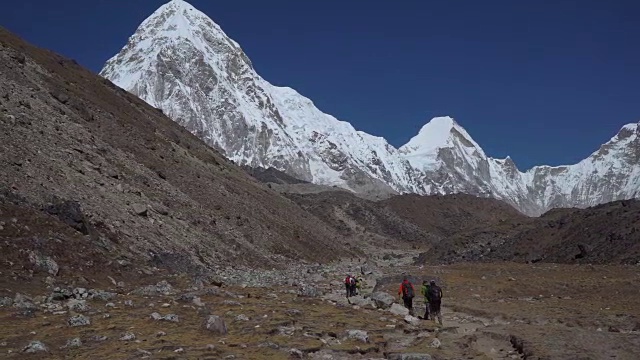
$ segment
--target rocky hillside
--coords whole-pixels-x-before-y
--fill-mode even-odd
[[[420,257],[419,262],[444,263],[463,261],[503,261],[570,263],[599,263],[636,264],[640,262],[640,200],[622,200],[585,209],[555,209],[537,218],[512,219],[500,224],[483,226],[453,234]]]
[[[242,169],[246,171],[250,175],[259,181],[263,183],[270,184],[281,184],[285,185],[298,184],[309,184],[309,182],[295,178],[283,172],[273,168],[264,169],[266,168],[256,167],[242,166]]]
[[[505,203],[494,199],[477,197],[463,194],[440,196],[430,196],[408,195],[396,196],[381,202],[381,203],[403,218],[429,232],[445,238],[458,233],[463,233],[472,229],[497,226],[506,223],[525,221],[529,218],[520,213],[512,207]]]
[[[274,267],[290,260],[327,261],[353,251],[343,246],[340,234],[295,204],[249,176],[195,136],[143,101],[83,68],[73,61],[30,45],[5,30],[0,28],[0,168],[1,237],[12,241],[0,243],[3,255],[15,251],[21,255],[10,262],[19,268],[18,258],[29,264],[28,251],[36,251],[36,255],[56,261],[66,247],[68,256],[76,256],[67,249],[80,250],[75,244],[83,238],[88,251],[81,256],[95,267],[101,264],[91,253],[95,251],[108,255],[111,262],[180,269],[244,264],[262,267]],[[75,232],[73,237],[60,228],[60,224],[66,224]]]
[[[428,248],[441,239],[438,235],[422,228],[395,213],[392,209],[378,202],[361,198],[345,191],[325,191],[313,194],[300,194],[288,193],[286,196],[342,234],[347,238],[363,239],[359,243],[371,245],[367,248],[366,254],[376,253],[375,248],[395,249],[411,247],[416,248]]]
[[[460,124],[448,116],[433,118],[406,144],[396,149],[384,139],[357,130],[350,124],[323,112],[309,99],[290,88],[274,86],[259,75],[240,46],[206,15],[183,0],[171,0],[144,20],[120,52],[106,62],[101,74],[165,113],[236,163],[253,167],[274,168],[300,179],[327,187],[337,186],[375,198],[398,193],[439,194],[464,193],[503,200],[526,214],[536,216],[557,207],[586,207],[617,200],[637,197],[640,189],[640,150],[639,123],[631,123],[584,160],[575,165],[554,167],[538,166],[524,172],[520,171],[512,159],[492,159]]]

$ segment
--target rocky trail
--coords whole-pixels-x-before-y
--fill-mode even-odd
[[[0,293],[0,353],[8,358],[48,358],[251,359],[538,359],[637,358],[640,347],[640,310],[625,296],[637,296],[640,269],[636,267],[573,267],[572,272],[581,272],[583,282],[600,281],[614,272],[618,275],[614,289],[623,283],[629,286],[624,292],[618,291],[621,300],[599,310],[596,317],[583,316],[602,306],[580,290],[583,284],[565,282],[569,271],[566,267],[539,267],[514,264],[474,264],[417,268],[410,265],[415,254],[390,252],[375,257],[327,264],[298,264],[283,270],[254,272],[240,268],[226,268],[214,273],[198,276],[166,274],[143,279],[111,277],[110,283],[96,289],[51,276],[20,291],[3,287]],[[420,279],[437,279],[443,286],[443,326],[408,315],[408,311],[398,303],[396,280],[407,273],[417,287]],[[347,299],[341,280],[346,273],[363,274],[366,284],[360,295]],[[423,301],[417,296],[414,308],[416,316],[424,311]],[[563,293],[545,294],[539,287],[563,289]],[[533,282],[541,270],[548,275]]]
[[[423,321],[408,315],[408,310],[399,305],[392,292],[372,292],[379,285],[376,279],[386,279],[389,270],[410,263],[410,257],[393,255],[374,260],[337,263],[329,265],[302,265],[283,270],[253,272],[243,269],[227,269],[218,274],[194,279],[186,276],[169,276],[153,285],[133,286],[113,278],[108,290],[58,286],[55,278],[47,277],[42,295],[17,293],[12,297],[2,297],[0,317],[6,325],[1,333],[3,353],[9,357],[40,356],[45,352],[49,358],[75,357],[82,358],[255,358],[388,359],[431,359],[433,353],[452,353],[450,347],[469,343],[468,336],[484,326],[482,320],[462,313],[444,310],[445,327],[437,327],[430,321]],[[368,280],[360,295],[347,299],[340,279],[344,273],[358,270]],[[477,343],[487,347],[485,352],[490,355],[489,345],[517,358],[506,339],[494,340],[488,337]],[[421,305],[416,301],[417,313]]]

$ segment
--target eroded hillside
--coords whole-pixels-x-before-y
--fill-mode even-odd
[[[279,266],[286,259],[326,261],[351,252],[342,245],[336,232],[289,200],[256,181],[187,131],[139,99],[78,65],[74,61],[29,45],[5,30],[0,29],[0,153],[0,187],[6,196],[0,197],[3,203],[36,210],[59,206],[64,218],[70,210],[84,224],[78,229],[89,242],[119,249],[121,257],[136,263],[154,260],[156,265],[179,267],[221,266],[243,264],[261,267]],[[14,238],[9,224],[0,229],[0,236]]]

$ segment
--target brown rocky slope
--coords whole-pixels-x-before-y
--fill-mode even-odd
[[[110,249],[109,254],[125,262],[179,268],[244,264],[261,267],[274,267],[292,258],[310,261],[326,261],[352,252],[343,246],[338,233],[293,203],[258,182],[157,110],[106,80],[84,69],[74,61],[30,45],[0,27],[0,184],[3,224],[0,228],[0,237],[4,239],[2,253],[21,241],[33,242],[33,231],[38,232],[39,242],[59,241],[66,245],[69,235],[59,231],[59,223],[65,223],[75,229],[74,235],[96,249]],[[43,211],[50,220],[31,225],[27,221],[35,216],[32,210]],[[26,230],[30,225],[44,228]]]
[[[287,193],[286,196],[336,230],[347,239],[361,239],[360,244],[367,243],[373,247],[396,248],[429,248],[441,238],[437,235],[418,226],[398,215],[391,209],[381,203],[361,198],[349,192],[343,191],[324,191],[317,193],[301,194]]]
[[[509,205],[499,200],[488,198],[481,198],[465,194],[426,196],[408,194],[406,195],[395,196],[380,202],[385,206],[404,218],[425,230],[443,237],[446,237],[472,229],[482,227],[499,225],[508,222],[524,221],[529,218]]]
[[[438,263],[449,263],[463,261],[512,261],[525,262],[619,264],[636,264],[640,262],[640,199],[613,202],[585,209],[556,209],[548,212],[537,218],[514,219],[499,225],[491,225],[453,234],[420,257],[419,262]]]

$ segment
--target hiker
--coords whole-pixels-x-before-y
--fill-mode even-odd
[[[429,318],[429,290],[430,288],[428,280],[424,280],[421,289],[421,294],[422,294],[424,298],[425,308],[425,313],[423,319],[424,320],[428,320]]]
[[[356,280],[356,289],[357,293],[362,294],[362,289],[363,289],[365,285],[364,280],[362,276],[359,276]]]
[[[356,286],[356,278],[352,276],[350,276],[350,286],[351,296],[355,296],[357,295]]]
[[[441,314],[441,300],[443,296],[442,291],[440,287],[436,285],[436,281],[431,279],[428,292],[428,304],[431,314],[432,319],[435,323],[436,319],[440,325],[443,325]]]
[[[349,274],[348,273],[344,281],[346,292],[346,297],[348,298],[350,297],[352,293],[351,286],[351,275]]]
[[[398,293],[402,298],[404,302],[404,306],[409,310],[409,314],[413,316],[413,308],[414,288],[411,282],[409,281],[407,276],[405,275],[399,289]]]

